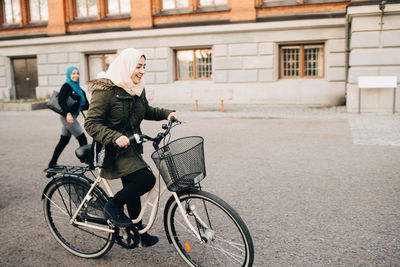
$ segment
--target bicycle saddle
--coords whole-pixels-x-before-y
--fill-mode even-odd
[[[78,148],[75,150],[75,154],[80,161],[80,162],[85,163],[86,163],[88,155],[89,155],[91,147],[91,144],[87,144],[87,145],[82,146]]]

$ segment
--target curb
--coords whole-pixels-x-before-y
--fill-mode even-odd
[[[8,103],[2,102],[4,103],[0,103],[0,111],[30,111],[34,110],[45,109],[47,108],[46,103],[48,102],[44,102],[26,103]]]

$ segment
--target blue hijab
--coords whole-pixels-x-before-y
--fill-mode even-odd
[[[80,100],[80,106],[79,110],[84,106],[86,102],[83,91],[80,87],[79,84],[79,77],[77,82],[73,82],[71,79],[71,75],[73,71],[73,70],[77,70],[79,72],[78,68],[73,66],[72,66],[67,69],[66,77],[67,76],[66,82],[70,85],[77,94],[81,97]]]

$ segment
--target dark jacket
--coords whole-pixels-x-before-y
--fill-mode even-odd
[[[109,79],[98,79],[93,81],[89,82],[89,92],[92,94],[91,103],[84,126],[87,133],[97,141],[105,145],[113,144],[120,136],[124,135],[129,137],[135,133],[141,134],[140,125],[143,119],[152,120],[160,120],[167,119],[172,110],[150,107],[146,98],[144,89],[140,96],[133,97],[123,89],[114,85]],[[103,178],[112,179],[119,178],[148,166],[142,158],[143,149],[142,145],[136,145],[132,144],[128,149],[116,152],[115,167],[112,171],[104,169],[100,170],[100,174]],[[129,123],[128,117],[134,103],[135,105]]]
[[[78,114],[80,105],[81,96],[75,92],[75,91],[68,83],[64,83],[60,90],[59,95],[59,103],[63,111],[63,115],[65,115],[68,113]],[[86,97],[86,93],[82,90],[86,101],[84,107],[83,105],[82,110],[87,110],[89,106],[89,103]],[[75,101],[72,103],[67,103],[68,98],[69,96]]]

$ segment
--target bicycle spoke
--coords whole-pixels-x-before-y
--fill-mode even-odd
[[[105,230],[90,228],[91,225],[96,226],[97,222],[91,222],[90,225],[82,225],[74,224],[70,222],[71,214],[75,213],[91,187],[91,184],[86,179],[68,175],[64,177],[57,178],[56,182],[50,185],[44,195],[43,205],[46,221],[55,239],[66,249],[70,252],[78,256],[86,258],[95,258],[101,256],[111,248],[114,243],[115,237],[114,233],[107,231],[110,227],[101,223],[97,225],[105,228]],[[85,202],[78,214],[76,222],[84,222],[91,219],[90,217],[99,219],[104,218],[102,209],[107,199],[99,189],[94,188],[91,194],[91,200]]]
[[[238,255],[234,254],[223,249],[221,247],[215,246],[211,244],[212,245],[208,245],[212,248],[216,249],[220,251],[224,254],[231,257],[233,259],[239,263],[242,262],[240,259],[244,260],[242,259],[245,258]]]
[[[202,240],[200,241],[194,238],[195,235],[186,224],[176,203],[167,208],[168,223],[166,228],[170,235],[174,245],[182,257],[189,265],[200,266],[250,266],[253,261],[253,245],[247,229],[243,222],[237,214],[229,205],[211,194],[201,191],[197,192],[183,193],[180,197],[181,202],[186,202],[185,208],[190,207],[189,218],[193,226],[197,228]]]
[[[217,237],[217,238],[214,239],[217,240],[221,242],[226,243],[230,245],[231,245],[232,248],[235,248],[239,250],[243,250],[245,246],[242,244],[235,242],[229,241],[225,239]]]
[[[195,239],[193,239],[198,241],[198,239],[196,235],[187,225],[182,223],[183,222],[176,220],[178,221],[174,221],[176,222],[185,229],[188,233],[192,234]]]
[[[60,211],[67,216],[70,217],[70,216],[71,215],[66,212],[58,205],[53,201],[46,195],[45,196],[54,206],[58,208],[59,212]]]

